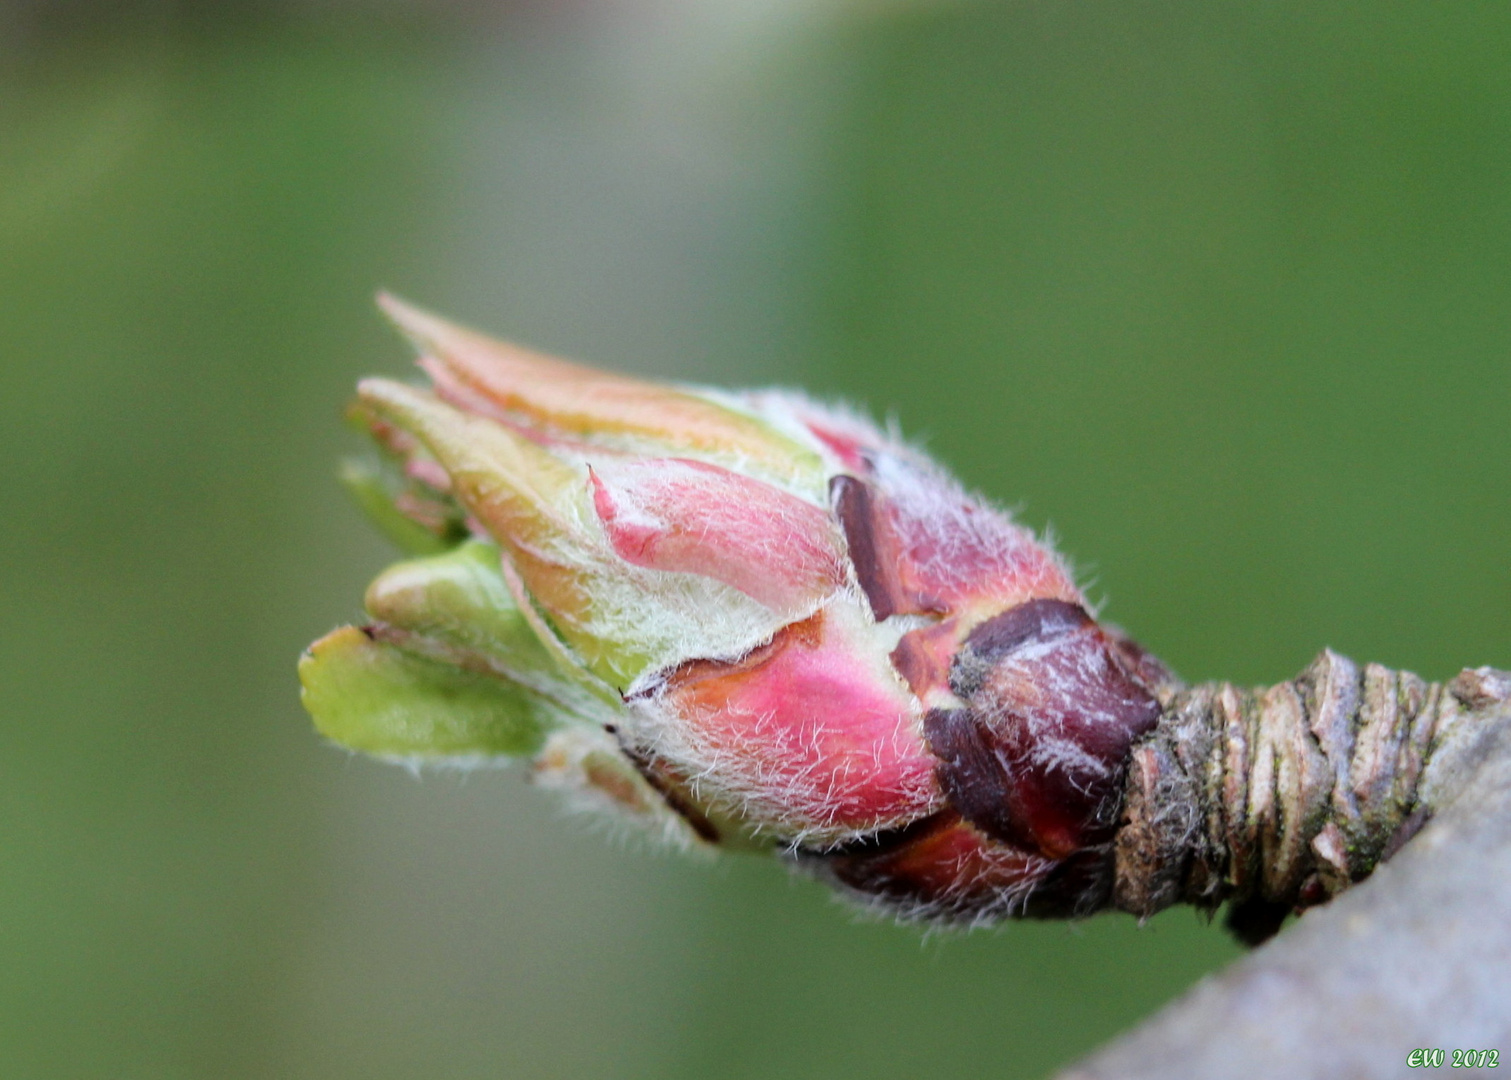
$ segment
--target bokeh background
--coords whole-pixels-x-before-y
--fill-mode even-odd
[[[339,414],[355,377],[408,371],[408,353],[370,307],[378,286],[535,346],[627,371],[726,384],[797,383],[895,415],[974,485],[1056,533],[1115,619],[1189,677],[1276,681],[1326,645],[1442,678],[1466,663],[1511,667],[1511,11],[1502,4],[1121,2],[843,3],[818,0],[580,0],[576,3],[5,3],[0,18],[0,1076],[21,1078],[1038,1077],[1088,1050],[1237,955],[1220,930],[1185,912],[941,937],[863,919],[773,864],[732,858],[708,867],[622,847],[561,815],[515,771],[410,776],[322,745],[299,708],[293,664],[304,643],[357,614],[364,582],[392,556],[341,497],[334,464],[357,445]]]

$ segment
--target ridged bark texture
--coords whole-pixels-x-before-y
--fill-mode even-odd
[[[1263,690],[1240,690],[1229,684],[1208,684],[1167,694],[1160,721],[1132,750],[1125,787],[1122,825],[1115,842],[1114,906],[1143,918],[1180,901],[1210,909],[1229,901],[1229,926],[1251,945],[1271,936],[1288,913],[1324,902],[1367,876],[1425,824],[1443,797],[1456,793],[1442,786],[1463,746],[1484,736],[1488,717],[1511,701],[1511,675],[1489,669],[1467,670],[1443,685],[1372,664],[1364,667],[1327,650],[1297,678]]]

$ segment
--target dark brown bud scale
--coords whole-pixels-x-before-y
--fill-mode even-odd
[[[988,733],[968,709],[934,709],[925,718],[925,733],[931,750],[938,759],[936,774],[947,799],[964,818],[987,835],[999,841],[1030,849],[1037,845],[1025,820],[1024,806],[1016,805],[1023,793],[1015,786],[1009,762],[1004,762],[990,741]]]
[[[841,474],[830,480],[830,497],[835,515],[846,538],[848,553],[858,581],[876,619],[882,621],[900,612],[902,587],[898,577],[896,553],[886,550],[889,534],[880,521],[879,497],[871,486],[853,476]]]
[[[1104,634],[1083,607],[1056,600],[1033,600],[986,621],[972,630],[951,667],[951,687],[967,705],[967,711],[931,711],[925,726],[932,750],[940,757],[940,783],[962,814],[990,834],[1059,860],[1111,837],[1124,763],[1133,741],[1151,727],[1159,715],[1159,702],[1123,666]]]

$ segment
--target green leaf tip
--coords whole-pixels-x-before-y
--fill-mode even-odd
[[[561,714],[550,702],[502,678],[449,665],[403,649],[362,628],[345,626],[312,644],[298,663],[303,703],[321,734],[348,748],[384,757],[436,761],[531,755],[541,747],[547,731],[562,722]]]

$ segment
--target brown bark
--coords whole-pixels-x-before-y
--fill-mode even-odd
[[[1112,905],[1142,918],[1181,901],[1209,909],[1228,903],[1230,929],[1251,945],[1270,937],[1288,913],[1322,903],[1365,878],[1415,834],[1455,787],[1442,784],[1463,746],[1482,737],[1488,715],[1511,699],[1511,676],[1486,668],[1464,671],[1446,684],[1429,684],[1415,675],[1371,664],[1361,668],[1346,658],[1326,650],[1298,677],[1265,689],[1243,690],[1228,684],[1162,688],[1163,713],[1155,727],[1136,743],[1129,757],[1118,831],[1113,848]]]

